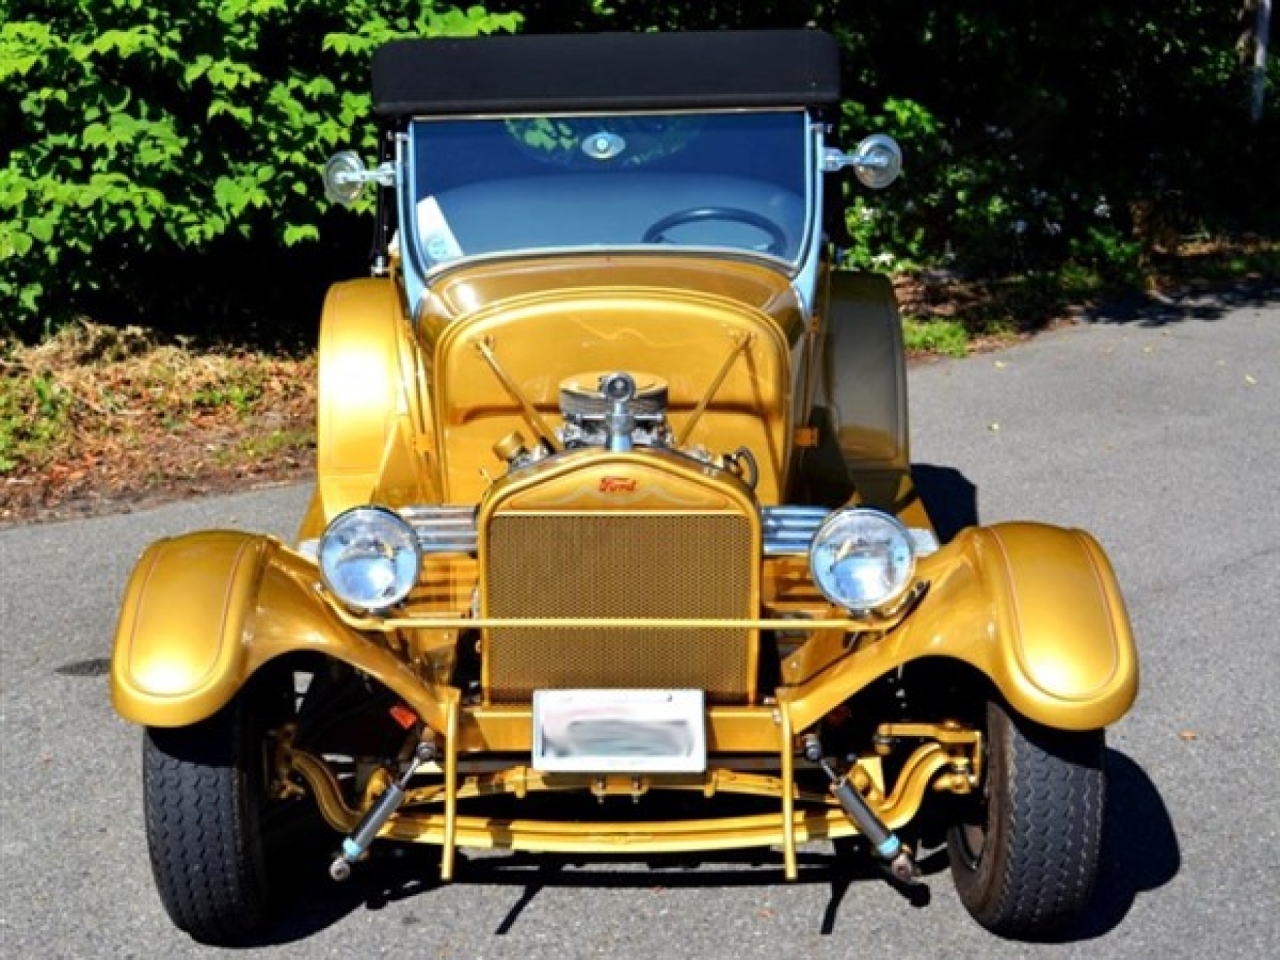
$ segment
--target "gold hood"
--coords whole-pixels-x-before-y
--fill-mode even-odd
[[[804,331],[803,310],[786,276],[761,265],[721,258],[638,255],[602,255],[536,258],[478,264],[456,270],[435,281],[417,323],[432,391],[446,501],[458,503],[477,502],[493,477],[506,468],[493,452],[494,443],[515,429],[529,436],[528,415],[494,368],[495,362],[536,413],[553,427],[559,423],[559,386],[564,379],[599,370],[637,371],[663,378],[669,386],[669,420],[677,436],[702,403],[706,407],[684,442],[720,455],[746,446],[760,465],[759,497],[764,503],[778,502],[790,453],[792,354]]]

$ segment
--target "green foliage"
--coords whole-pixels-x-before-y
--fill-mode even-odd
[[[939,318],[922,319],[907,316],[903,318],[903,328],[904,344],[908,352],[914,353],[919,352],[958,357],[964,356],[968,353],[969,334],[964,324],[958,320]]]
[[[248,412],[263,395],[263,383],[255,371],[245,371],[232,380],[204,387],[191,394],[191,405],[196,409],[229,409],[242,415]]]
[[[889,266],[941,263],[973,277],[1052,270],[1077,262],[1110,283],[1132,281],[1158,248],[1171,248],[1189,233],[1258,227],[1280,199],[1275,105],[1263,127],[1250,126],[1245,108],[1246,74],[1236,54],[1239,4],[1175,0],[1083,0],[1070,4],[1011,4],[977,0],[940,4],[909,0],[889,5],[839,0],[829,8],[830,21],[845,43],[848,96],[842,132],[850,142],[872,129],[885,129],[902,140],[906,154],[905,177],[881,197],[854,187],[847,193],[854,262],[893,259]]]
[[[0,474],[8,473],[21,463],[42,464],[66,432],[72,404],[72,396],[46,373],[35,374],[20,370],[14,376],[7,373],[0,377]]]
[[[1071,272],[1092,271],[1097,277],[1100,285],[1121,287],[1138,285],[1141,280],[1142,242],[1131,235],[1121,231],[1110,225],[1090,225],[1070,240],[1071,266],[1075,269]]]
[[[165,250],[208,250],[214,243],[238,239],[293,245],[316,241],[325,207],[316,174],[325,157],[339,147],[375,148],[367,70],[372,50],[389,39],[406,36],[469,35],[517,28],[520,15],[421,1],[366,0],[10,0],[0,32],[0,210],[0,331],[30,336],[64,321],[96,294],[110,294],[140,259]]]

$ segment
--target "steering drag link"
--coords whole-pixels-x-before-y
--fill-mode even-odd
[[[382,793],[362,818],[350,835],[342,841],[341,851],[330,864],[329,873],[334,881],[345,881],[351,876],[351,865],[362,857],[381,829],[404,801],[410,781],[422,764],[430,762],[436,758],[437,752],[434,743],[424,741],[419,743],[402,776]]]
[[[910,851],[874,812],[847,776],[838,774],[829,758],[825,757],[818,737],[811,733],[804,736],[804,754],[809,761],[819,764],[831,781],[830,789],[846,815],[850,818],[878,856],[886,865],[891,876],[900,883],[914,885],[919,883],[919,870]]]

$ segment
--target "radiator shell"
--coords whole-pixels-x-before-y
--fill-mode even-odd
[[[760,513],[749,491],[730,475],[672,454],[596,452],[559,458],[495,489],[480,515],[481,610],[484,616],[518,618],[753,619],[759,604]],[[528,702],[536,689],[611,688],[690,688],[704,690],[708,703],[750,703],[757,698],[758,631],[746,628],[671,628],[655,625],[508,628],[486,631],[481,644],[485,701],[497,703]]]

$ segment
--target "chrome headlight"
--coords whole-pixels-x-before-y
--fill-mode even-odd
[[[347,606],[364,611],[381,611],[397,604],[407,596],[417,581],[421,562],[421,550],[414,529],[396,513],[382,507],[357,507],[342,513],[329,525],[319,543],[318,558],[321,575],[328,588]]]
[[[856,613],[865,613],[887,606],[902,596],[911,583],[915,568],[915,551],[909,531],[892,516],[873,509],[853,508],[835,512],[820,526],[813,539],[809,555],[810,571],[819,589],[832,603]]]

